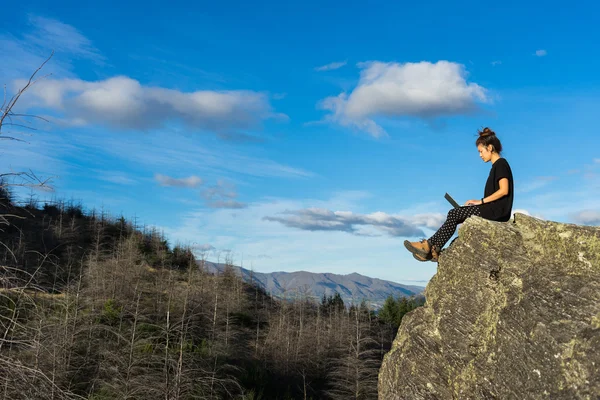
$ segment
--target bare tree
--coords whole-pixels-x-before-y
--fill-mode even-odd
[[[12,126],[23,128],[30,130],[36,130],[30,124],[21,122],[24,119],[39,119],[48,122],[47,120],[42,117],[34,115],[14,112],[14,109],[21,96],[33,85],[40,80],[50,75],[49,74],[38,79],[35,78],[38,73],[50,59],[53,55],[55,51],[52,51],[51,55],[37,68],[29,78],[26,84],[13,95],[9,100],[7,97],[7,93],[6,84],[4,87],[4,97],[2,105],[0,108],[0,139],[11,140],[16,140],[20,141],[20,139],[14,137],[3,135],[2,128]]]
[[[5,128],[13,127],[36,131],[36,128],[29,122],[32,120],[40,120],[48,122],[44,117],[29,114],[16,112],[15,107],[21,96],[37,82],[47,76],[35,79],[38,73],[50,59],[54,53],[53,51],[50,56],[33,72],[24,86],[17,91],[18,92],[8,99],[6,85],[4,85],[4,91],[3,102],[0,108],[0,140],[7,140],[24,141],[14,136],[8,136]],[[16,171],[4,172],[0,171],[0,229],[2,229],[2,225],[9,225],[9,218],[24,218],[21,216],[13,214],[9,211],[12,204],[11,187],[20,187],[35,188],[45,190],[52,190],[48,183],[50,179],[43,180],[36,176],[34,172],[30,170],[28,172],[24,171]],[[0,247],[5,247],[1,242]]]

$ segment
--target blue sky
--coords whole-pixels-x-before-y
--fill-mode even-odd
[[[19,103],[19,110],[45,116],[50,123],[36,123],[37,132],[25,132],[16,127],[4,127],[2,134],[24,138],[26,142],[0,141],[0,171],[30,169],[43,177],[51,177],[55,193],[34,192],[39,199],[74,198],[89,208],[102,208],[164,231],[171,243],[191,244],[211,260],[222,260],[228,253],[236,264],[262,272],[302,270],[345,274],[354,272],[399,282],[425,284],[436,272],[436,263],[417,263],[402,245],[403,240],[427,237],[442,223],[449,206],[442,196],[448,191],[460,202],[481,197],[490,166],[480,161],[474,142],[477,130],[487,125],[497,132],[515,177],[515,209],[544,219],[600,226],[600,152],[595,116],[600,105],[598,34],[594,18],[600,7],[590,1],[568,9],[543,3],[504,2],[494,8],[480,2],[428,2],[406,5],[396,2],[241,2],[188,4],[183,2],[104,2],[93,9],[68,1],[32,2],[8,4],[0,31],[0,80],[12,93],[54,49],[55,55],[40,73],[53,74],[37,82]]]

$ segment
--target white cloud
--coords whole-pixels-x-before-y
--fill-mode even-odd
[[[408,218],[411,223],[418,226],[426,227],[430,229],[435,230],[439,229],[441,225],[445,222],[447,216],[437,213],[428,213],[424,214],[417,214],[413,216]]]
[[[104,171],[96,170],[95,172],[98,179],[117,184],[124,185],[131,185],[136,183],[135,180],[125,175],[124,173],[116,171]]]
[[[227,209],[202,209],[185,213],[179,221],[173,219],[173,225],[162,227],[172,242],[188,242],[209,243],[217,249],[232,249],[231,259],[238,265],[243,261],[243,266],[262,272],[304,270],[314,272],[348,273],[357,272],[368,276],[400,282],[406,280],[427,280],[436,273],[436,263],[419,263],[402,245],[402,239],[386,234],[374,237],[337,231],[311,231],[288,228],[282,224],[264,220],[264,216],[282,215],[287,210],[306,209],[312,207],[328,210],[350,209],[357,210],[366,199],[355,192],[340,192],[328,200],[267,198],[251,202],[247,208],[233,212]],[[412,216],[414,211],[406,209],[401,211],[401,215]],[[370,226],[374,232],[384,232]],[[216,254],[209,260],[216,261]]]
[[[433,229],[438,229],[444,221],[444,216],[440,214],[423,214],[412,217],[395,216],[382,212],[377,212],[365,215],[355,213],[348,211],[335,211],[319,208],[309,208],[292,211],[284,211],[281,216],[267,216],[262,219],[267,221],[278,222],[288,227],[311,231],[339,231],[353,234],[373,236],[372,232],[358,229],[363,226],[372,227],[391,236],[402,236],[411,237],[425,235],[419,227],[427,227]]]
[[[600,210],[596,210],[588,209],[589,210],[584,210],[574,214],[572,218],[576,223],[584,225],[596,225],[596,226],[600,225]]]
[[[348,102],[348,97],[346,93],[342,93],[336,97],[329,97],[322,100],[319,104],[319,108],[333,112],[325,118],[328,121],[336,123],[342,126],[366,132],[372,136],[378,138],[387,135],[384,129],[372,120],[367,118],[354,118],[348,115],[346,111],[346,107]]]
[[[536,49],[535,55],[539,57],[542,57],[547,55],[547,51],[543,49],[538,49],[537,51]]]
[[[251,91],[237,90],[224,91],[202,90],[191,92],[185,92],[157,87],[144,86],[136,80],[123,76],[118,76],[101,81],[91,82],[77,79],[43,80],[37,83],[25,96],[33,96],[39,106],[54,110],[69,118],[90,123],[104,124],[112,127],[142,130],[160,128],[172,121],[183,122],[187,127],[218,132],[225,132],[256,127],[262,120],[282,117],[273,112],[266,94]]]
[[[343,61],[341,62],[334,62],[321,66],[315,68],[316,71],[327,71],[339,69],[347,64],[347,61]]]
[[[237,209],[242,209],[247,207],[248,205],[245,203],[240,202],[233,200],[215,200],[217,201],[212,201],[207,203],[208,206],[212,208],[216,208]]]
[[[155,180],[159,182],[162,186],[185,187],[191,187],[191,188],[199,186],[203,182],[201,178],[193,175],[186,178],[175,178],[160,174],[155,174]]]
[[[512,212],[511,218],[513,217],[515,213],[518,213],[523,214],[529,216],[531,216],[531,214],[528,210],[522,209],[513,209]]]
[[[428,120],[441,116],[472,113],[478,109],[477,102],[489,102],[487,90],[476,83],[467,83],[466,78],[467,74],[463,65],[446,61],[440,61],[433,63],[423,61],[416,63],[395,63],[371,62],[358,64],[362,69],[359,83],[349,95],[345,93],[325,98],[317,106],[331,112],[325,120],[366,132],[375,137],[386,135],[386,131],[373,120],[377,116],[392,117],[412,116]]]
[[[202,192],[202,196],[206,201],[207,205],[212,208],[218,208],[239,209],[246,208],[247,204],[239,202],[233,199],[239,197],[234,185],[223,180],[219,180],[216,185],[209,187]]]
[[[200,193],[205,200],[208,207],[213,208],[238,209],[246,208],[249,205],[235,200],[238,196],[235,186],[231,183],[219,180],[216,184],[206,188]],[[203,180],[196,176],[192,176],[185,178],[173,178],[165,175],[155,174],[155,180],[159,182],[162,186],[185,187],[193,188],[202,184]]]
[[[198,251],[199,252],[210,252],[216,250],[216,248],[210,244],[206,243],[207,244],[200,244],[192,246],[194,250]]]

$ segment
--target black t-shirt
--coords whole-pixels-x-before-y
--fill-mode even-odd
[[[509,182],[509,194],[497,200],[489,203],[484,203],[481,213],[482,217],[493,220],[505,222],[509,220],[511,216],[514,194],[513,178],[511,169],[505,158],[499,158],[492,166],[485,186],[484,197],[488,197],[500,188],[499,181],[503,178],[507,178]]]

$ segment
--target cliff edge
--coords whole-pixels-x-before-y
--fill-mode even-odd
[[[390,351],[385,356],[379,375],[378,390],[380,399],[570,399],[600,399],[600,228],[545,221],[515,213],[515,218],[505,224],[471,216],[459,229],[459,236],[440,256],[437,273],[430,281],[425,291],[426,304],[405,316]]]

